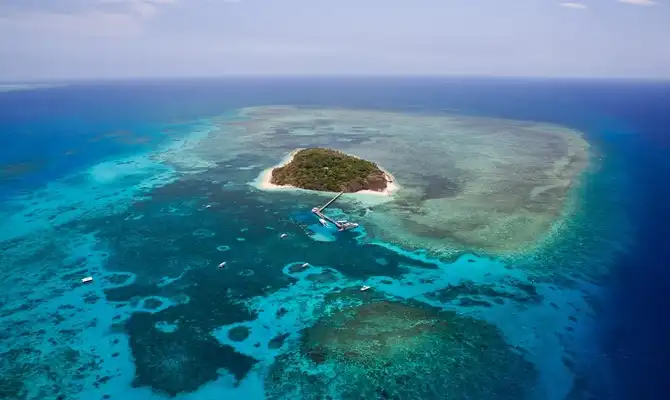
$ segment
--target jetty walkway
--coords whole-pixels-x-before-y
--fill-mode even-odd
[[[344,192],[339,192],[334,198],[329,201],[324,205],[317,210],[320,212],[321,212],[329,206],[341,196]]]
[[[335,197],[330,200],[324,205],[321,207],[313,207],[312,212],[320,218],[324,220],[328,221],[336,226],[340,231],[357,227],[358,225],[357,223],[353,223],[346,221],[337,221],[331,218],[324,214],[323,215],[323,210],[324,210],[340,197],[344,192],[339,192]]]

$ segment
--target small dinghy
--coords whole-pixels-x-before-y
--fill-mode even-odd
[[[304,263],[303,265],[302,263],[302,268],[307,268],[309,265],[309,263]]]
[[[93,281],[93,277],[88,276],[90,277],[86,277],[82,279],[81,278],[81,282],[85,284],[87,283],[91,283]]]
[[[284,233],[280,235],[281,240],[282,239],[287,237],[288,235],[289,234]]]
[[[224,262],[220,263],[218,266],[219,269],[225,268],[226,264],[225,260]]]
[[[372,287],[368,286],[362,286],[360,289],[360,291],[366,291],[370,289]]]
[[[328,225],[327,221],[325,219],[321,218],[320,217],[319,221],[322,226],[327,227]]]

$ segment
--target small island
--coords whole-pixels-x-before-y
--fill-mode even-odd
[[[318,191],[351,193],[364,192],[387,194],[396,188],[392,177],[375,163],[352,156],[336,150],[324,148],[308,148],[295,150],[284,163],[268,171],[269,183],[265,186],[282,187],[290,187]]]

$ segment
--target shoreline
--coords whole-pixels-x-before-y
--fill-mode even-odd
[[[269,191],[306,191],[331,195],[337,192],[327,192],[301,188],[289,185],[278,185],[271,183],[273,169],[282,167],[292,162],[296,153],[305,148],[297,148],[292,151],[282,159],[280,163],[261,172],[257,179],[252,182],[253,186],[260,190]],[[382,191],[366,190],[362,190],[354,192],[348,192],[345,194],[360,195],[371,195],[376,196],[389,197],[396,193],[400,188],[394,176],[378,165],[376,166],[385,174],[387,181],[387,187]],[[347,154],[348,155],[354,157],[353,155]]]

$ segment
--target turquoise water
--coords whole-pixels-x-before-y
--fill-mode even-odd
[[[184,82],[70,87],[0,94],[2,102],[16,107],[4,112],[2,123],[4,157],[0,232],[2,289],[0,317],[1,397],[23,399],[294,398],[388,398],[559,399],[607,393],[612,370],[597,335],[602,305],[617,255],[627,251],[631,232],[624,201],[612,193],[624,193],[630,184],[623,161],[610,153],[597,135],[592,138],[599,160],[575,194],[577,209],[562,236],[540,251],[496,258],[472,251],[447,259],[378,239],[365,226],[366,211],[346,203],[328,212],[362,222],[359,229],[340,233],[320,226],[309,210],[324,199],[317,195],[261,191],[250,185],[262,170],[279,162],[274,151],[232,149],[213,163],[197,146],[207,137],[230,135],[240,118],[233,110],[246,105],[283,104],[377,108],[431,113],[459,102],[453,99],[429,100],[431,91],[419,85],[412,98],[399,95],[406,82],[395,87],[396,104],[389,104],[388,88],[357,86],[357,101],[343,99],[344,90],[329,86],[318,91],[304,84],[287,93],[263,82],[239,84]],[[547,120],[546,109],[517,114],[501,107],[499,117]],[[492,112],[484,99],[477,110],[461,92],[462,113],[488,114]],[[89,285],[80,282],[86,275],[95,278]],[[25,103],[36,104],[31,111],[20,107]]]

